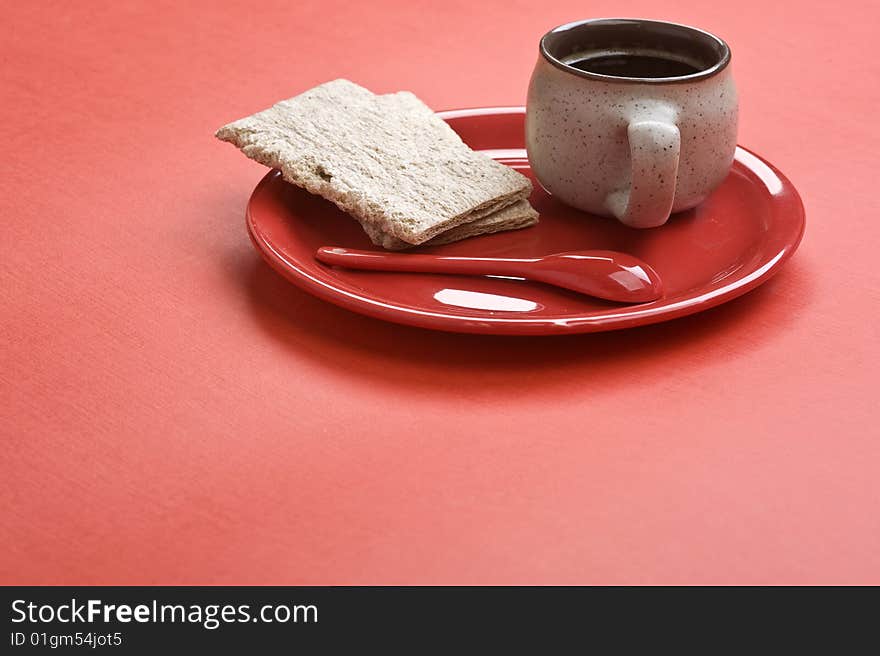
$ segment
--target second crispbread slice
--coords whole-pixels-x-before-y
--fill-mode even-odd
[[[524,228],[534,225],[538,222],[538,214],[526,200],[521,200],[488,215],[465,224],[459,225],[424,242],[421,246],[432,246],[450,243],[474,236]],[[389,250],[402,250],[414,246],[387,234],[368,224],[363,224],[364,229],[374,244],[381,246]]]
[[[285,180],[328,199],[363,223],[407,244],[418,245],[461,224],[468,223],[528,197],[532,183],[516,171],[470,149],[448,125],[409,91],[379,96],[347,80],[333,80],[220,129],[215,136],[239,147],[249,157],[281,171]]]

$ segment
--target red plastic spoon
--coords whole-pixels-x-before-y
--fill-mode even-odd
[[[626,303],[642,303],[656,300],[662,296],[662,284],[659,276],[649,265],[635,257],[621,252],[598,250],[572,251],[532,259],[467,257],[389,253],[324,246],[317,250],[316,259],[326,264],[353,269],[365,270],[473,275],[491,275],[520,277],[553,285],[603,299]]]

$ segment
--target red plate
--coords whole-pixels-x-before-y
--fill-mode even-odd
[[[385,320],[439,330],[495,334],[558,334],[604,331],[664,321],[710,308],[747,292],[771,277],[796,249],[804,232],[804,209],[795,188],[779,171],[751,152],[738,147],[731,175],[699,208],[676,215],[663,227],[649,230],[632,230],[613,220],[589,215],[562,205],[537,185],[530,200],[541,216],[536,227],[471,239],[419,251],[459,255],[534,257],[570,250],[605,249],[630,252],[652,265],[664,280],[665,297],[655,302],[630,306],[605,302],[538,283],[515,279],[353,271],[325,266],[312,257],[318,247],[328,245],[375,249],[357,223],[330,203],[284,182],[277,171],[270,172],[257,186],[248,204],[247,226],[255,246],[273,268],[306,291],[348,309]],[[486,108],[439,113],[472,148],[485,151],[528,176],[532,175],[524,148],[524,108]]]

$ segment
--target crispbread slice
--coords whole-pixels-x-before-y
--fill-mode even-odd
[[[348,80],[330,81],[256,114],[234,122],[217,131],[216,136],[239,147],[248,157],[281,171],[285,180],[330,200],[359,221],[401,241],[414,245],[528,197],[533,187],[527,178],[481,153],[471,150],[444,121],[409,91],[378,96]]]
[[[531,226],[538,222],[538,214],[525,199],[515,203],[495,212],[466,224],[462,224],[442,233],[423,243],[422,246],[432,246],[450,243],[474,236],[509,230],[519,229]],[[370,224],[362,224],[366,233],[375,244],[390,250],[401,250],[415,246],[384,233]]]

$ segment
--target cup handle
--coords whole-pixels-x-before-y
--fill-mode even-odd
[[[663,225],[668,219],[673,205],[680,153],[680,133],[678,127],[668,121],[642,120],[629,123],[627,130],[631,159],[631,182],[629,188],[611,193],[606,200],[606,206],[616,218],[626,225],[635,228],[649,228]]]

